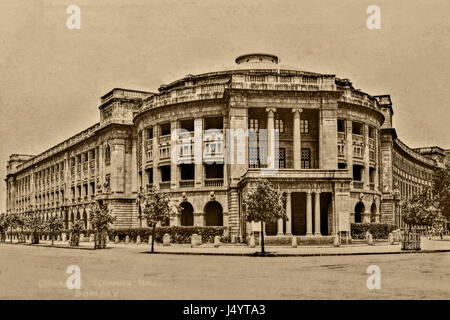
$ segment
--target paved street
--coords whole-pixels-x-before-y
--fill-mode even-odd
[[[450,295],[450,253],[409,254],[314,257],[240,257],[218,256],[162,255],[144,254],[148,246],[118,246],[105,250],[89,250],[34,247],[20,245],[0,244],[0,299],[106,299],[110,298],[127,299],[328,299],[380,299],[384,298],[403,299],[448,299]],[[69,274],[64,273],[69,265],[78,265],[81,270],[81,290],[68,290],[65,284]],[[366,285],[367,277],[366,270],[369,265],[378,265],[381,270],[381,290],[368,290]]]

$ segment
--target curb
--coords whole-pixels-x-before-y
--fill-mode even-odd
[[[5,243],[11,245],[19,245],[33,247],[37,248],[37,247],[56,248],[62,249],[89,250],[96,250],[96,249],[88,247],[80,247],[82,246],[74,247],[69,246],[53,245],[54,246],[47,244],[40,244],[22,243]]]
[[[160,252],[162,251],[151,253],[149,250],[141,253],[148,254],[189,255],[216,256],[236,256],[259,257],[306,257],[339,256],[374,255],[404,254],[433,253],[437,253],[450,252],[450,249],[441,249],[439,250],[422,250],[418,251],[414,250],[408,251],[378,252],[359,252],[353,253],[349,252],[341,253],[296,253],[290,254],[286,253],[266,252],[265,254],[261,254],[261,252],[247,253],[217,253],[207,252],[203,253],[199,252]]]

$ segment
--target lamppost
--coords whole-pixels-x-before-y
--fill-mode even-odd
[[[141,229],[142,227],[142,215],[141,204],[143,196],[142,191],[142,185],[141,187],[140,185],[138,194],[137,196],[136,203],[138,207],[139,226]]]

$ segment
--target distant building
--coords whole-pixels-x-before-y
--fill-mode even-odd
[[[242,55],[236,59],[236,66],[228,70],[197,75],[190,75],[160,87],[157,93],[115,88],[100,99],[100,122],[36,156],[14,154],[9,158],[7,170],[7,212],[33,212],[47,218],[53,215],[60,215],[68,228],[75,220],[83,219],[89,229],[89,204],[95,200],[104,200],[117,218],[114,227],[137,227],[146,223],[140,219],[139,197],[150,187],[170,192],[181,204],[183,212],[169,221],[170,225],[226,226],[231,234],[246,235],[251,231],[242,208],[242,197],[262,173],[286,194],[286,207],[289,220],[266,226],[267,235],[329,235],[338,232],[348,232],[352,222],[383,222],[400,224],[400,213],[396,205],[401,197],[407,197],[432,183],[434,171],[444,165],[446,151],[437,147],[412,149],[400,141],[392,124],[393,106],[389,95],[373,96],[354,88],[348,79],[339,79],[335,75],[314,73],[278,66],[278,56],[263,54]],[[177,128],[186,130],[187,139],[171,139],[171,135]],[[278,132],[279,142],[272,160],[273,141],[268,139],[273,132]],[[255,141],[248,138],[266,130],[269,134]],[[172,152],[179,158],[173,162]],[[266,169],[277,168],[271,173]],[[215,134],[208,134],[215,128]]]

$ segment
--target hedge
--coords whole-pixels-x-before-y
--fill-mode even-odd
[[[196,234],[201,235],[203,242],[213,242],[215,236],[223,236],[226,229],[225,227],[218,227],[212,226],[208,227],[186,226],[173,226],[169,227],[157,227],[155,230],[155,242],[162,242],[163,235],[167,233],[171,236],[171,243],[190,243],[192,234]],[[152,232],[152,228],[118,228],[109,230],[108,234],[111,240],[114,240],[117,235],[120,241],[124,241],[128,234],[130,241],[135,241],[139,234],[141,241],[147,241]]]
[[[229,242],[226,230],[226,227],[214,226],[203,227],[193,226],[173,226],[169,227],[157,227],[155,230],[155,242],[162,242],[163,235],[166,233],[170,235],[172,243],[190,243],[191,239],[191,235],[196,234],[201,235],[202,239],[202,242],[213,242],[216,235],[222,237],[222,242]],[[147,241],[152,232],[152,228],[117,228],[108,230],[108,236],[113,242],[117,235],[120,241],[125,241],[126,236],[129,236],[130,241],[136,241],[137,236],[139,235],[142,242]],[[95,234],[96,230],[83,230],[82,232],[87,238],[91,234]],[[50,231],[40,231],[38,235],[43,236],[50,235]],[[23,233],[26,236],[31,235],[32,232],[28,230],[24,230]],[[63,230],[58,234],[66,233],[67,237],[70,233],[70,230]],[[22,233],[19,231],[13,231],[13,235],[17,236]],[[8,237],[12,232],[7,231]]]
[[[396,225],[384,223],[351,223],[351,237],[354,239],[365,239],[365,235],[368,230],[372,235],[373,239],[388,239],[389,233],[399,228]]]

